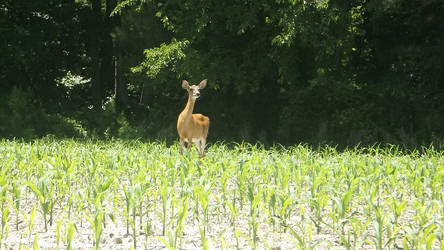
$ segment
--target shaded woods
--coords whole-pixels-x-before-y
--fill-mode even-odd
[[[241,140],[288,144],[304,142],[349,145],[379,143],[393,143],[411,146],[434,144],[442,148],[444,133],[444,2],[436,0],[354,0],[350,1],[326,0],[301,1],[260,0],[224,1],[214,0],[166,1],[144,0],[43,0],[25,1],[5,0],[0,3],[0,136],[4,138],[33,138],[52,134],[58,137],[138,138],[177,140],[176,119],[187,101],[180,81],[185,78],[194,84],[205,78],[209,80],[195,111],[209,116],[211,120],[209,142],[224,140]]]

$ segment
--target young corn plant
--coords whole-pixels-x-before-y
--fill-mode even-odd
[[[234,205],[234,204],[227,200],[226,202],[226,206],[229,208],[231,217],[231,224],[233,233],[235,236],[237,231],[238,231],[236,223],[236,218],[238,217],[239,213],[238,209]],[[240,246],[239,239],[238,237],[235,237],[236,241],[236,247],[238,250]]]
[[[74,201],[74,195],[72,195],[73,191],[72,192],[73,186],[73,182],[75,182],[75,171],[74,167],[76,164],[74,163],[72,158],[68,156],[65,156],[64,161],[62,165],[63,166],[63,170],[65,173],[63,180],[66,194],[68,195],[68,218],[71,218],[71,214],[73,209]]]
[[[144,209],[146,205],[147,213],[151,205],[148,200],[146,203],[145,200],[147,193],[151,192],[150,188],[151,184],[151,180],[150,182],[149,177],[146,173],[148,171],[144,169],[137,174],[135,178],[135,182],[138,185],[137,190],[136,208],[137,212],[134,213],[138,213],[139,217],[139,228],[142,229],[144,224],[143,219],[145,214]]]
[[[96,197],[94,210],[92,213],[88,212],[85,213],[87,219],[90,223],[93,233],[93,246],[96,250],[100,249],[100,240],[102,235],[103,229],[103,221],[105,213],[104,207],[103,209],[100,199],[103,194],[103,192]]]
[[[7,227],[7,222],[9,219],[9,206],[7,202],[7,189],[6,174],[6,170],[5,172],[3,168],[0,174],[0,202],[1,222],[0,243],[0,249],[7,232],[8,226]]]
[[[194,196],[198,198],[200,206],[201,209],[203,214],[203,218],[199,218],[199,224],[204,236],[206,236],[207,230],[208,232],[209,216],[209,207],[210,189],[211,185],[209,184],[203,184],[203,186],[198,184],[198,185],[194,186]]]
[[[268,210],[267,208],[266,211],[268,215],[268,221],[272,226],[274,232],[276,229],[275,217],[276,219],[277,217],[277,204],[276,191],[274,185],[270,185],[268,188],[267,193],[266,202],[268,206]]]
[[[352,182],[348,189],[343,195],[339,194],[340,197],[336,198],[338,197],[333,198],[334,202],[334,210],[335,210],[334,214],[336,218],[333,220],[336,222],[343,224],[347,223],[347,219],[354,214],[352,212],[351,216],[349,213],[351,209],[352,211],[352,197],[355,190],[359,181],[358,177],[352,181]],[[341,227],[342,229],[345,227]]]
[[[391,223],[392,224],[398,226],[399,224],[399,219],[402,213],[406,208],[407,203],[406,201],[402,199],[402,195],[401,198],[399,200],[394,197],[392,197],[389,199],[391,211],[390,215]]]
[[[228,190],[228,172],[223,171],[221,176],[220,181],[222,193],[222,204],[224,212],[226,212],[226,208],[225,204],[226,204],[228,198],[227,195],[229,193]]]
[[[344,245],[346,245],[350,247],[350,249],[362,249],[367,239],[368,235],[367,229],[371,222],[371,218],[367,218],[364,223],[358,219],[353,217],[351,217],[348,224],[349,224],[351,228],[347,233],[347,238],[342,240],[347,243]]]
[[[257,245],[258,233],[258,228],[259,224],[257,221],[257,216],[262,194],[264,191],[260,189],[256,191],[255,183],[254,182],[250,182],[247,189],[248,189],[248,198],[250,202],[250,213],[249,217],[250,235],[253,245],[253,249],[256,249]]]
[[[76,224],[69,220],[66,226],[65,233],[66,233],[65,238],[65,243],[67,246],[66,250],[72,250],[73,248],[73,242],[74,236],[77,230]]]
[[[199,226],[199,230],[202,244],[202,249],[207,250],[209,249],[208,242],[204,228],[203,230],[200,224]]]
[[[176,207],[179,202],[179,200],[176,195],[175,188],[176,179],[176,175],[174,173],[177,171],[174,169],[169,169],[171,170],[170,173],[172,173],[169,177],[169,183],[171,183],[170,192],[172,193],[171,198],[170,200],[169,198],[170,204],[169,203],[170,210],[170,223],[172,223],[175,213]]]
[[[321,191],[317,192],[314,198],[310,199],[310,207],[313,213],[313,216],[310,216],[310,218],[316,228],[316,233],[320,233],[322,228],[321,225],[326,223],[324,221],[324,216],[322,212],[327,205],[327,203],[330,199],[330,197],[325,192]]]
[[[383,241],[384,237],[384,227],[386,223],[386,217],[382,210],[384,210],[382,208],[378,206],[374,206],[375,218],[374,222],[375,232],[375,236],[373,239],[374,244],[376,249],[381,250],[385,245]]]
[[[9,209],[10,209],[9,205],[7,205],[2,209],[1,214],[1,222],[0,241],[0,248],[2,245],[5,238],[6,240],[7,234],[8,236],[9,227],[7,223],[8,223],[9,217]]]
[[[94,176],[93,179],[95,180],[90,180],[90,183],[93,183],[92,188],[92,193],[87,202],[89,205],[93,205],[96,208],[102,208],[105,210],[104,213],[106,212],[105,205],[104,207],[105,200],[109,193],[114,193],[111,191],[109,191],[115,182],[116,176],[115,178],[114,174],[110,173],[111,174],[107,175],[105,181],[103,181],[104,177]],[[106,217],[103,217],[103,226],[106,227]]]
[[[292,206],[294,202],[290,196],[286,193],[279,192],[279,205],[278,209],[277,218],[280,223],[281,231],[286,232],[286,231],[288,227],[288,219],[290,215],[291,211],[291,206]]]
[[[35,223],[36,207],[34,206],[29,215],[28,230],[27,232],[28,236],[28,243],[32,242],[31,241],[31,238],[33,230]]]
[[[136,220],[137,210],[141,205],[143,193],[142,192],[140,183],[130,186],[127,190],[126,186],[123,187],[125,198],[125,202],[126,206],[125,215],[127,222],[127,235],[129,235],[129,225],[131,225],[132,230],[133,246],[135,250],[137,247],[137,231]]]
[[[134,200],[133,196],[134,194],[131,189],[132,188],[128,189],[126,185],[123,185],[122,190],[123,188],[125,206],[124,215],[124,216],[126,220],[126,235],[130,235],[129,230],[131,221],[130,214],[132,207],[134,207],[133,202],[134,204]]]
[[[21,205],[22,195],[24,192],[25,187],[24,185],[20,185],[18,180],[14,180],[12,183],[12,186],[13,202],[16,215],[16,222],[15,227],[16,225],[16,230],[20,230],[19,229],[20,218],[19,217],[21,213]]]
[[[146,199],[146,203],[145,214],[140,213],[140,214],[142,218],[142,215],[146,215],[146,221],[144,224],[141,219],[139,226],[140,225],[141,225],[143,229],[145,236],[145,248],[148,248],[148,243],[149,237],[153,232],[153,226],[150,218],[150,214],[152,207],[153,209],[153,203],[156,201],[150,201],[151,196],[152,197],[156,197],[157,196],[155,191],[153,188],[147,187],[144,193],[145,199]],[[155,183],[152,181],[148,182],[151,183]]]
[[[56,231],[55,235],[56,239],[56,244],[57,248],[60,248],[60,243],[62,240],[62,223],[64,222],[63,219],[60,219],[56,221]]]
[[[404,236],[403,242],[403,246],[412,249],[433,249],[434,243],[436,238],[441,237],[441,245],[443,244],[442,235],[442,227],[441,230],[441,236],[439,233],[439,226],[443,226],[436,220],[439,219],[436,215],[439,205],[435,202],[428,204],[423,204],[419,201],[414,201],[415,211],[416,209],[416,214],[414,218],[417,223],[416,225],[412,223],[408,226],[406,230],[407,232]]]
[[[315,249],[318,245],[322,243],[322,241],[313,239],[313,224],[311,223],[305,224],[307,223],[298,223],[296,226],[299,228],[296,231],[293,227],[289,226],[289,231],[298,249],[303,250]]]
[[[396,224],[392,224],[388,223],[389,221],[389,213],[385,211],[386,204],[383,202],[375,202],[376,198],[375,195],[378,195],[373,191],[367,199],[367,201],[373,211],[374,215],[373,223],[374,227],[375,235],[370,236],[370,242],[374,245],[376,249],[384,249],[388,247],[391,243],[395,241],[398,236],[398,233],[400,229]],[[391,202],[388,198],[387,203]],[[396,210],[395,215],[396,217]]]
[[[187,211],[188,207],[188,203],[187,198],[186,198],[181,201],[181,206],[179,206],[179,209],[176,220],[171,219],[169,225],[168,224],[167,236],[168,242],[166,239],[160,238],[159,239],[164,243],[167,248],[172,249],[176,249],[181,247],[179,247],[182,243],[182,236],[184,227],[183,223],[186,218]],[[176,200],[175,196],[172,199]]]
[[[48,224],[47,215],[50,213],[52,205],[50,196],[52,195],[49,190],[48,187],[48,181],[46,178],[42,178],[38,180],[38,184],[36,186],[35,184],[28,181],[23,182],[30,188],[37,198],[40,206],[43,217],[45,229],[45,233],[46,232],[48,231],[47,222]]]
[[[33,250],[39,250],[38,241],[38,235],[40,234],[36,233],[34,237],[33,244]]]
[[[173,249],[188,247],[189,239],[194,243],[201,240],[203,248],[211,248],[210,232],[217,236],[223,248],[242,248],[248,244],[250,248],[271,248],[265,240],[254,242],[260,232],[258,225],[266,220],[260,215],[267,215],[270,226],[263,229],[278,234],[280,241],[302,248],[312,247],[355,249],[369,248],[384,249],[440,249],[444,245],[442,191],[444,184],[444,153],[431,150],[403,152],[395,147],[384,149],[384,146],[339,150],[329,147],[311,148],[305,145],[266,148],[260,145],[238,144],[231,147],[222,143],[212,144],[205,159],[199,159],[193,154],[177,159],[178,145],[169,148],[163,143],[75,141],[46,139],[30,142],[0,141],[0,188],[0,212],[8,215],[9,236],[3,238],[3,246],[24,248],[38,246],[44,238],[36,235],[34,231],[44,231],[44,221],[51,223],[51,210],[58,213],[57,227],[48,227],[45,237],[54,237],[56,244],[48,247],[55,248],[62,242],[67,246],[70,227],[72,238],[77,231],[74,224],[64,225],[75,220],[81,230],[87,214],[94,242],[100,230],[105,237],[105,219],[110,218],[124,232],[126,226],[134,239],[137,226],[145,229],[146,248],[152,247],[150,240],[154,230],[163,227],[165,245]],[[11,232],[19,238],[29,238],[28,244],[12,245]],[[28,224],[28,230],[18,233],[17,226],[21,218]],[[134,198],[132,188],[139,184],[142,198]],[[192,213],[198,223],[187,224],[187,214]],[[318,245],[316,240],[326,236],[335,239]],[[121,182],[129,185],[114,185],[112,179],[118,176]],[[135,248],[132,242],[123,242],[122,248]],[[28,214],[20,210],[32,207],[35,200],[35,208]],[[35,216],[36,212],[43,214],[45,208],[47,213],[46,218]],[[182,240],[184,229],[190,229],[186,236],[187,241]],[[285,229],[291,238],[283,237]],[[228,241],[229,237],[233,238],[233,244]]]
[[[162,202],[162,211],[161,215],[162,227],[162,235],[165,236],[166,224],[167,213],[167,209],[168,201],[170,196],[169,191],[169,187],[168,179],[166,176],[162,175],[161,176],[161,183],[160,194]]]

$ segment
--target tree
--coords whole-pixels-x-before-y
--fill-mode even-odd
[[[36,101],[33,105],[44,107],[44,113],[73,117],[98,135],[117,136],[125,131],[146,137],[176,138],[175,119],[182,108],[184,97],[179,84],[183,78],[193,83],[208,78],[208,85],[196,111],[207,114],[212,119],[209,140],[216,139],[273,142],[289,144],[301,142],[352,145],[359,143],[388,142],[414,145],[442,140],[443,105],[442,98],[444,29],[442,13],[444,6],[439,0],[410,1],[404,0],[350,1],[328,0],[300,1],[261,0],[223,1],[210,0],[172,1],[142,0],[65,0],[58,2],[37,0],[27,5],[7,0],[0,3],[0,28],[3,34],[0,45],[6,56],[0,58],[0,76],[2,93],[12,92],[13,86],[29,91]],[[70,76],[79,84],[64,84]],[[0,111],[0,116],[7,117],[7,111]]]
[[[20,1],[5,0],[0,5],[0,28],[2,35],[0,46],[2,53],[0,60],[0,89],[2,94],[8,94],[14,86],[33,92],[36,96],[37,101],[41,103],[47,111],[60,111],[60,96],[64,96],[63,86],[57,85],[57,81],[70,70],[75,71],[78,67],[79,56],[82,49],[77,34],[80,33],[78,22],[79,16],[75,13],[78,7],[74,0],[52,1],[33,1],[29,3]]]
[[[71,134],[74,129],[65,129],[71,122],[53,114],[64,112],[64,104],[68,99],[66,87],[60,84],[61,79],[70,71],[77,72],[81,66],[81,56],[83,51],[78,35],[81,31],[79,25],[78,4],[73,0],[51,1],[36,1],[28,2],[7,0],[0,3],[0,31],[2,35],[0,39],[0,50],[3,54],[0,58],[0,136],[31,138],[35,136],[42,136],[50,131],[54,133],[62,133]]]

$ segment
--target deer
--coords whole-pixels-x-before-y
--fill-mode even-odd
[[[205,156],[204,151],[210,123],[209,117],[201,114],[193,114],[193,111],[196,100],[199,98],[201,89],[204,89],[207,83],[207,79],[200,81],[199,85],[189,85],[188,81],[184,80],[182,82],[182,88],[188,92],[188,100],[185,107],[183,111],[179,114],[177,122],[177,129],[179,137],[180,149],[180,153],[182,156],[183,152],[184,143],[187,142],[188,144],[188,152],[191,148],[193,142],[196,146],[200,157]]]

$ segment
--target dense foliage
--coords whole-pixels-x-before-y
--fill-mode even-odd
[[[211,117],[210,141],[239,139],[269,143],[291,144],[301,142],[352,145],[359,143],[390,142],[414,146],[433,143],[440,147],[444,139],[444,60],[444,2],[437,0],[354,0],[350,1],[328,0],[273,0],[211,1],[103,0],[22,1],[6,0],[0,3],[0,120],[0,136],[32,138],[50,134],[58,136],[83,136],[176,139],[175,120],[187,100],[180,86],[181,78],[195,83],[205,78],[210,81],[195,110]]]
[[[45,139],[32,142],[0,141],[0,213],[1,217],[0,246],[6,249],[154,249],[397,249],[442,249],[444,245],[444,205],[443,201],[444,175],[444,154],[428,147],[418,151],[404,152],[396,147],[372,147],[339,151],[329,147],[315,149],[304,145],[266,149],[262,145],[239,144],[229,145],[220,143],[211,145],[205,158],[199,159],[196,151],[189,152],[183,157],[178,157],[178,144],[168,147],[163,143],[154,142],[150,143],[113,141],[102,142]]]

